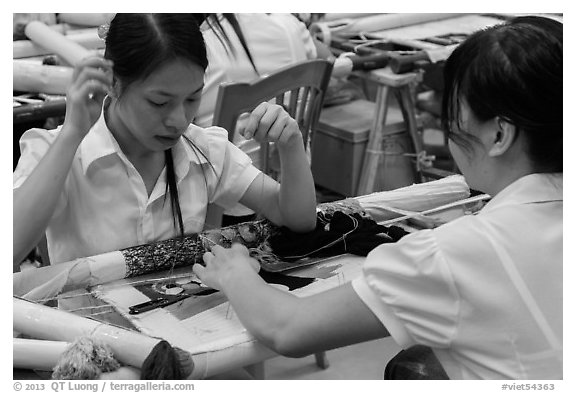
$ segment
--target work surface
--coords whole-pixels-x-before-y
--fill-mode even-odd
[[[99,285],[84,294],[78,291],[63,296],[71,296],[72,301],[78,296],[89,302],[89,314],[96,319],[133,328],[155,337],[161,337],[176,346],[192,354],[195,366],[192,378],[206,378],[238,368],[251,365],[278,355],[267,348],[257,341],[248,333],[225,297],[222,293],[209,291],[199,286],[190,266],[169,271],[165,271]],[[297,296],[307,296],[330,289],[351,281],[360,275],[365,258],[348,254],[320,260],[313,264],[296,268],[279,273],[264,273],[264,279],[281,290],[289,291]],[[129,311],[130,307],[164,295],[168,289],[180,291],[180,295],[186,294],[191,296],[163,308],[157,308],[138,315],[131,315]],[[451,218],[459,214],[453,211],[444,213]],[[416,230],[405,225],[405,229]],[[86,306],[85,300],[82,305]]]
[[[167,284],[171,288],[182,287],[182,293],[196,293],[199,287],[192,282],[197,280],[190,267],[186,267],[169,272],[161,272],[130,279],[124,279],[92,288],[91,293],[83,295],[78,291],[67,295],[75,297],[80,296],[91,304],[89,313],[94,318],[128,327],[132,327],[152,336],[165,338],[171,344],[192,353],[195,366],[192,378],[206,378],[236,368],[250,365],[277,355],[255,340],[245,329],[222,293],[218,292],[193,295],[174,304],[135,315],[129,315],[129,307],[146,301],[162,293]],[[313,265],[297,268],[265,279],[278,282],[273,285],[282,290],[289,291],[298,296],[306,296],[332,288],[352,280],[360,274],[363,257],[344,255],[323,260]]]
[[[223,294],[203,286],[195,276],[190,265],[136,276],[127,274],[128,258],[134,254],[125,250],[94,256],[31,271],[33,275],[29,276],[22,271],[15,279],[15,294],[26,294],[26,299],[49,300],[52,293],[57,295],[59,307],[75,314],[138,330],[152,337],[162,338],[191,354],[195,365],[191,378],[207,378],[236,368],[248,366],[277,355],[255,340],[246,330]],[[409,217],[435,214],[439,209],[450,220],[482,201],[474,198],[467,198],[470,192],[460,176],[381,193],[370,194],[342,204],[339,209],[358,205],[367,211],[373,219],[385,225],[401,225]],[[350,255],[313,260],[299,259],[296,263],[301,266],[285,270],[266,270],[261,274],[267,282],[297,296],[307,296],[330,289],[351,281],[360,275],[364,258]],[[177,300],[164,308],[155,308],[135,314],[130,312],[131,307],[160,298]],[[62,293],[58,288],[64,288],[73,275],[76,283],[91,282],[83,279],[99,278],[100,281],[73,287],[82,289]],[[390,219],[390,209],[407,212],[411,209],[420,212]],[[49,284],[43,285],[39,292],[35,282],[48,280],[47,274],[54,275]],[[335,206],[327,204],[320,209],[325,212]],[[98,271],[83,270],[93,265]],[[32,337],[42,333],[30,332]],[[48,338],[62,341],[62,338]],[[118,270],[117,274],[110,270]]]

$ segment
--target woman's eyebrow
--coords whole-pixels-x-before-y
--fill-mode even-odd
[[[169,97],[173,97],[177,96],[177,94],[173,94],[169,92],[161,90],[150,90],[150,93],[164,96]],[[205,85],[201,85],[200,87],[193,92],[187,95],[192,95],[200,93],[203,90],[204,86]]]

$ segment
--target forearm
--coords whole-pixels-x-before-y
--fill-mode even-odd
[[[240,320],[250,333],[266,346],[278,352],[282,350],[280,342],[286,341],[283,328],[289,325],[290,318],[297,312],[299,298],[268,285],[260,276],[253,272],[249,274],[237,271],[229,274],[227,278],[222,280],[222,289]]]
[[[56,204],[64,186],[65,180],[69,172],[74,155],[81,141],[63,128],[59,136],[25,182],[17,189],[13,191],[13,262],[18,264],[37,243],[41,238],[55,209]]]
[[[314,229],[316,221],[316,196],[314,183],[310,167],[301,139],[297,143],[279,149],[279,153],[281,164],[280,193],[279,196],[279,207],[282,214],[284,224],[294,230],[299,231],[310,231]]]
[[[358,297],[349,283],[312,296],[300,298],[267,285],[256,273],[251,275],[237,274],[223,281],[223,290],[242,323],[258,340],[276,352],[285,356],[299,357],[322,351],[389,336],[388,331]]]

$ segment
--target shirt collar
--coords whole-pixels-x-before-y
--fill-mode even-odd
[[[108,129],[105,120],[103,110],[99,118],[85,137],[80,146],[80,152],[82,167],[85,174],[92,163],[99,159],[113,154],[117,154],[120,150],[119,146]]]
[[[502,206],[557,201],[563,201],[563,173],[534,173],[521,178],[509,185],[495,196],[486,205],[481,212],[489,211]]]

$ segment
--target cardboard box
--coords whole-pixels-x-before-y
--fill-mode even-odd
[[[356,196],[356,191],[361,172],[364,155],[374,115],[375,103],[364,100],[356,100],[338,106],[323,108],[320,117],[317,128],[313,130],[312,140],[311,163],[312,172],[316,184],[345,196]],[[406,131],[406,127],[400,109],[391,106],[388,110],[382,148],[383,152],[374,191],[390,190],[415,183],[415,171],[413,167],[412,158],[402,155],[407,152],[413,152],[412,143]]]

